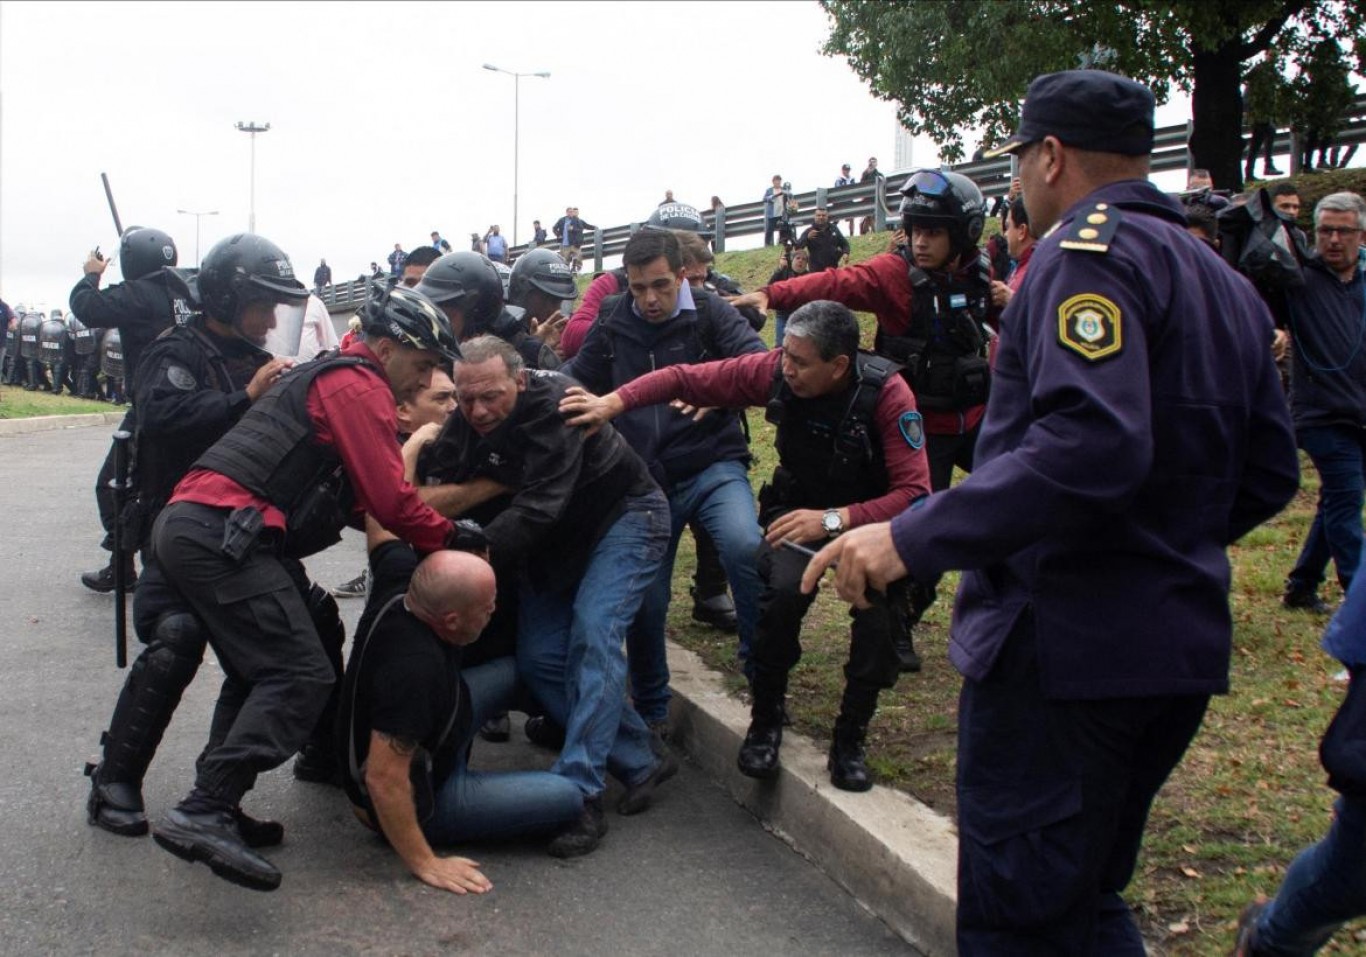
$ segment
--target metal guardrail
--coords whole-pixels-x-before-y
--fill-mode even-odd
[[[895,185],[912,170],[897,170],[871,183],[818,189],[794,195],[798,216],[820,207],[828,210],[834,222],[872,217],[874,231],[882,231],[896,219],[900,196]],[[727,238],[765,233],[764,202],[760,201],[702,211],[707,226],[714,230],[713,249],[724,253]],[[1191,161],[1187,145],[1191,123],[1156,129],[1151,169],[1156,173],[1190,169]],[[1008,193],[1012,166],[1009,156],[957,164],[948,168],[972,179],[988,200]],[[590,249],[594,272],[602,271],[605,259],[620,255],[629,239],[643,224],[636,222],[594,230],[591,242],[583,245],[586,254]],[[321,296],[331,312],[355,309],[365,300],[367,280],[362,279],[325,288]],[[1358,95],[1347,112],[1347,122],[1334,141],[1342,147],[1366,143],[1366,94]],[[1291,155],[1290,172],[1298,172],[1298,142],[1294,131],[1278,129],[1273,148],[1275,153]],[[527,243],[509,249],[509,263],[531,248]],[[889,180],[893,183],[893,206],[888,206],[886,185]],[[553,242],[548,248],[559,248]]]

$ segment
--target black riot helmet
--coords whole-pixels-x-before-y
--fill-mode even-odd
[[[980,189],[966,176],[948,170],[923,169],[912,172],[902,190],[903,198],[900,210],[905,230],[909,233],[913,225],[948,229],[953,254],[956,258],[975,246],[983,231],[986,215],[986,205]]]
[[[263,237],[252,234],[237,234],[216,243],[202,261],[198,274],[198,288],[201,304],[209,316],[224,322],[232,323],[239,317],[243,306],[250,302],[305,303],[309,292],[295,276],[289,258],[278,246]]]
[[[449,361],[459,358],[460,353],[449,321],[444,313],[426,296],[417,290],[401,286],[391,286],[379,281],[369,283],[369,296],[356,315],[366,335],[393,339],[403,346],[434,352]]]
[[[156,272],[163,267],[177,265],[178,254],[173,239],[166,233],[156,229],[133,226],[123,232],[120,243],[119,259],[121,270],[125,280],[130,281],[142,278]]]
[[[649,228],[673,229],[697,233],[710,240],[713,232],[706,227],[703,217],[695,207],[682,203],[671,202],[659,206],[652,212],[644,225]]]
[[[439,306],[459,308],[463,319],[462,337],[468,337],[488,328],[502,312],[504,297],[502,280],[492,262],[481,254],[471,251],[460,251],[444,255],[431,264],[416,287],[417,291]]]
[[[520,256],[513,265],[509,284],[508,301],[514,305],[526,307],[528,295],[536,289],[555,300],[573,300],[578,294],[571,267],[556,253],[547,249],[534,249]]]

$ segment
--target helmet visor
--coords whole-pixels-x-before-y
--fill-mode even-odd
[[[312,356],[300,356],[300,350],[306,310],[306,301],[278,303],[267,300],[259,300],[246,305],[238,322],[239,332],[246,338],[277,357],[300,359]],[[268,323],[269,327],[262,332],[260,324]]]
[[[903,194],[910,195],[914,192],[930,196],[943,196],[952,194],[952,185],[948,178],[938,170],[924,169],[913,173],[903,189]]]

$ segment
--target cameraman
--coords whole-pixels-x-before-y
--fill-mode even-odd
[[[836,224],[830,221],[828,210],[820,208],[815,211],[812,225],[808,227],[794,243],[796,249],[804,249],[809,252],[810,270],[818,272],[844,264],[850,252],[849,243]]]
[[[763,196],[765,220],[764,245],[768,247],[773,245],[774,233],[780,222],[787,227],[787,196],[786,185],[779,174],[775,174],[771,181],[772,185],[766,189]]]
[[[809,253],[804,249],[789,251],[784,249],[779,268],[774,271],[769,281],[769,285],[809,273],[810,258]],[[786,322],[792,310],[775,310],[775,344],[780,347],[785,333]]]

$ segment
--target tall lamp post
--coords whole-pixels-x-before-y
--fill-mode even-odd
[[[207,216],[218,215],[218,211],[195,211],[182,209],[178,209],[176,213],[195,216],[196,222],[196,267],[200,266],[200,224],[202,216]]]
[[[248,133],[251,138],[251,188],[250,199],[249,232],[254,234],[256,230],[255,225],[254,200],[255,196],[255,142],[256,134],[269,131],[271,127],[269,122],[259,126],[253,121],[243,122],[239,121],[235,125],[237,130]]]
[[[519,150],[519,88],[520,78],[528,76],[543,78],[550,78],[550,73],[546,71],[530,72],[517,72],[504,69],[492,64],[486,63],[483,68],[490,71],[503,73],[514,77],[514,181],[513,238],[512,245],[516,247],[519,221],[518,206]]]

